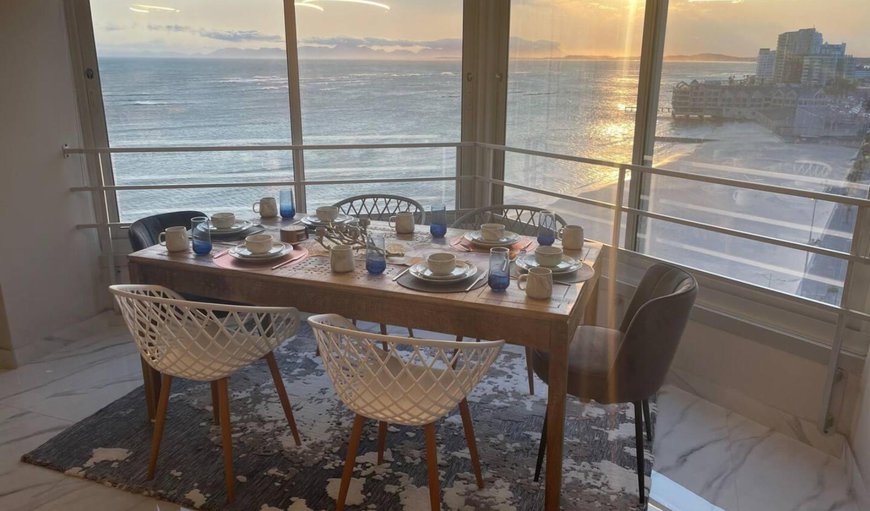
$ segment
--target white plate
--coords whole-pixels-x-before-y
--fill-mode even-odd
[[[267,252],[263,254],[253,254],[243,245],[239,245],[229,249],[229,254],[237,259],[251,261],[264,261],[274,259],[276,259],[285,255],[292,249],[292,246],[279,241],[274,241],[271,249]]]
[[[213,224],[209,223],[210,231],[213,234],[223,235],[226,234],[235,234],[243,231],[249,228],[254,224],[250,221],[236,221],[232,227],[226,228],[216,228]]]
[[[417,263],[409,268],[409,273],[416,278],[431,282],[454,282],[466,279],[472,277],[479,271],[475,265],[465,261],[457,261],[456,266],[450,274],[442,276],[432,274],[426,262]]]
[[[315,215],[305,215],[301,220],[301,222],[309,226],[322,226],[327,225],[327,222],[322,221]],[[339,214],[334,223],[338,224],[343,223],[350,223],[356,220],[355,218],[349,215],[345,214]]]
[[[553,274],[561,274],[575,272],[583,266],[583,262],[566,255],[563,255],[562,261],[555,267],[547,267],[552,270]],[[543,267],[537,261],[534,253],[529,253],[515,259],[517,266],[526,270],[536,267]]]
[[[485,247],[508,247],[519,241],[520,237],[518,234],[509,231],[505,231],[504,235],[501,239],[493,241],[484,239],[482,233],[479,231],[473,231],[465,233],[464,237],[473,243],[473,244]]]

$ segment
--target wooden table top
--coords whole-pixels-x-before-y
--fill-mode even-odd
[[[372,222],[368,232],[386,235],[386,245],[401,244],[406,254],[404,258],[388,258],[387,270],[381,276],[366,273],[364,259],[357,259],[355,272],[338,274],[332,273],[326,252],[312,237],[300,244],[312,253],[304,260],[272,271],[272,265],[255,265],[233,269],[218,266],[212,257],[239,242],[215,242],[211,255],[199,256],[192,252],[168,253],[165,247],[158,245],[130,254],[129,259],[133,265],[155,269],[198,273],[204,277],[208,274],[243,275],[246,282],[286,286],[299,285],[308,290],[320,289],[331,294],[340,292],[355,300],[379,300],[401,298],[406,307],[458,307],[464,310],[498,311],[500,315],[551,321],[568,321],[582,305],[583,289],[594,285],[600,271],[598,267],[602,245],[588,240],[580,253],[567,251],[567,255],[578,257],[596,269],[596,276],[590,281],[574,284],[555,284],[552,298],[548,300],[529,299],[513,279],[506,291],[493,291],[486,285],[469,292],[443,293],[428,293],[405,288],[392,279],[416,258],[423,258],[430,253],[438,251],[454,252],[459,260],[466,260],[475,264],[484,272],[488,267],[488,252],[464,252],[448,243],[468,231],[450,228],[445,238],[432,240],[427,226],[417,226],[417,231],[410,235],[398,235],[384,222]],[[277,240],[279,228],[292,222],[279,220],[270,222],[258,220]],[[256,303],[260,305],[285,305],[273,303]],[[196,292],[188,289],[181,289],[185,292]]]

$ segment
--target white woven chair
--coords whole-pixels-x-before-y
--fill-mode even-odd
[[[434,422],[459,405],[472,464],[479,488],[484,488],[470,414],[466,397],[482,378],[500,351],[504,341],[488,341],[477,343],[466,343],[374,334],[357,330],[349,320],[334,314],[311,316],[308,320],[313,327],[324,366],[340,398],[356,415],[350,440],[336,508],[341,511],[344,507],[365,417],[379,421],[378,446],[378,463],[382,462],[388,423],[412,426],[423,426],[425,432],[431,509],[440,511],[440,488],[436,451]]]
[[[273,352],[282,343],[296,334],[299,326],[299,316],[296,308],[223,305],[186,301],[178,293],[161,286],[139,285],[116,285],[110,287],[143,359],[162,376],[148,471],[148,480],[154,477],[166,415],[172,379],[176,377],[211,382],[214,418],[221,426],[228,503],[234,501],[234,483],[228,389],[228,377],[240,369],[262,358],[266,359],[284,412],[297,445],[301,444],[291,407]]]

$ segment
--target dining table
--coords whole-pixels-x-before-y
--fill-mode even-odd
[[[196,255],[192,251],[168,252],[165,246],[156,245],[128,255],[129,278],[132,283],[165,286],[177,292],[210,299],[263,306],[293,306],[306,313],[335,313],[354,319],[482,339],[497,340],[531,349],[549,352],[546,446],[545,510],[560,509],[569,345],[580,322],[594,323],[603,244],[587,239],[582,250],[572,255],[594,269],[594,275],[580,283],[555,283],[550,300],[532,299],[512,279],[508,289],[496,291],[485,285],[468,291],[433,293],[403,287],[394,279],[411,264],[424,259],[428,253],[448,251],[486,271],[489,253],[456,243],[467,231],[450,228],[444,238],[432,238],[426,225],[417,225],[413,234],[397,234],[386,222],[372,221],[368,228],[369,234],[385,234],[388,249],[405,253],[399,257],[388,257],[387,269],[382,274],[372,275],[366,271],[364,258],[356,258],[354,272],[332,273],[327,251],[311,235],[296,247],[308,251],[308,256],[276,268],[272,265],[234,265],[220,264],[228,249],[239,243],[215,241],[212,254]],[[159,393],[160,377],[143,359],[142,366],[149,417],[153,417]],[[296,224],[303,215],[297,214],[295,219],[256,219],[277,241],[281,227]]]

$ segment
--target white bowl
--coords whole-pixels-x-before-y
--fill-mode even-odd
[[[271,235],[267,234],[254,234],[246,237],[245,240],[245,247],[253,254],[265,254],[273,247],[273,239]]]
[[[434,275],[439,276],[449,275],[453,271],[456,266],[456,256],[449,253],[442,252],[438,253],[433,253],[427,257],[427,266]]]
[[[535,249],[535,258],[538,264],[545,267],[556,267],[562,260],[563,252],[562,248],[553,246],[540,246]]]
[[[215,214],[211,216],[211,222],[214,227],[220,229],[225,229],[232,228],[235,223],[235,217],[234,213],[228,212],[215,213]]]
[[[339,214],[339,208],[332,206],[324,206],[316,209],[316,215],[318,219],[324,222],[334,222],[338,218]]]

